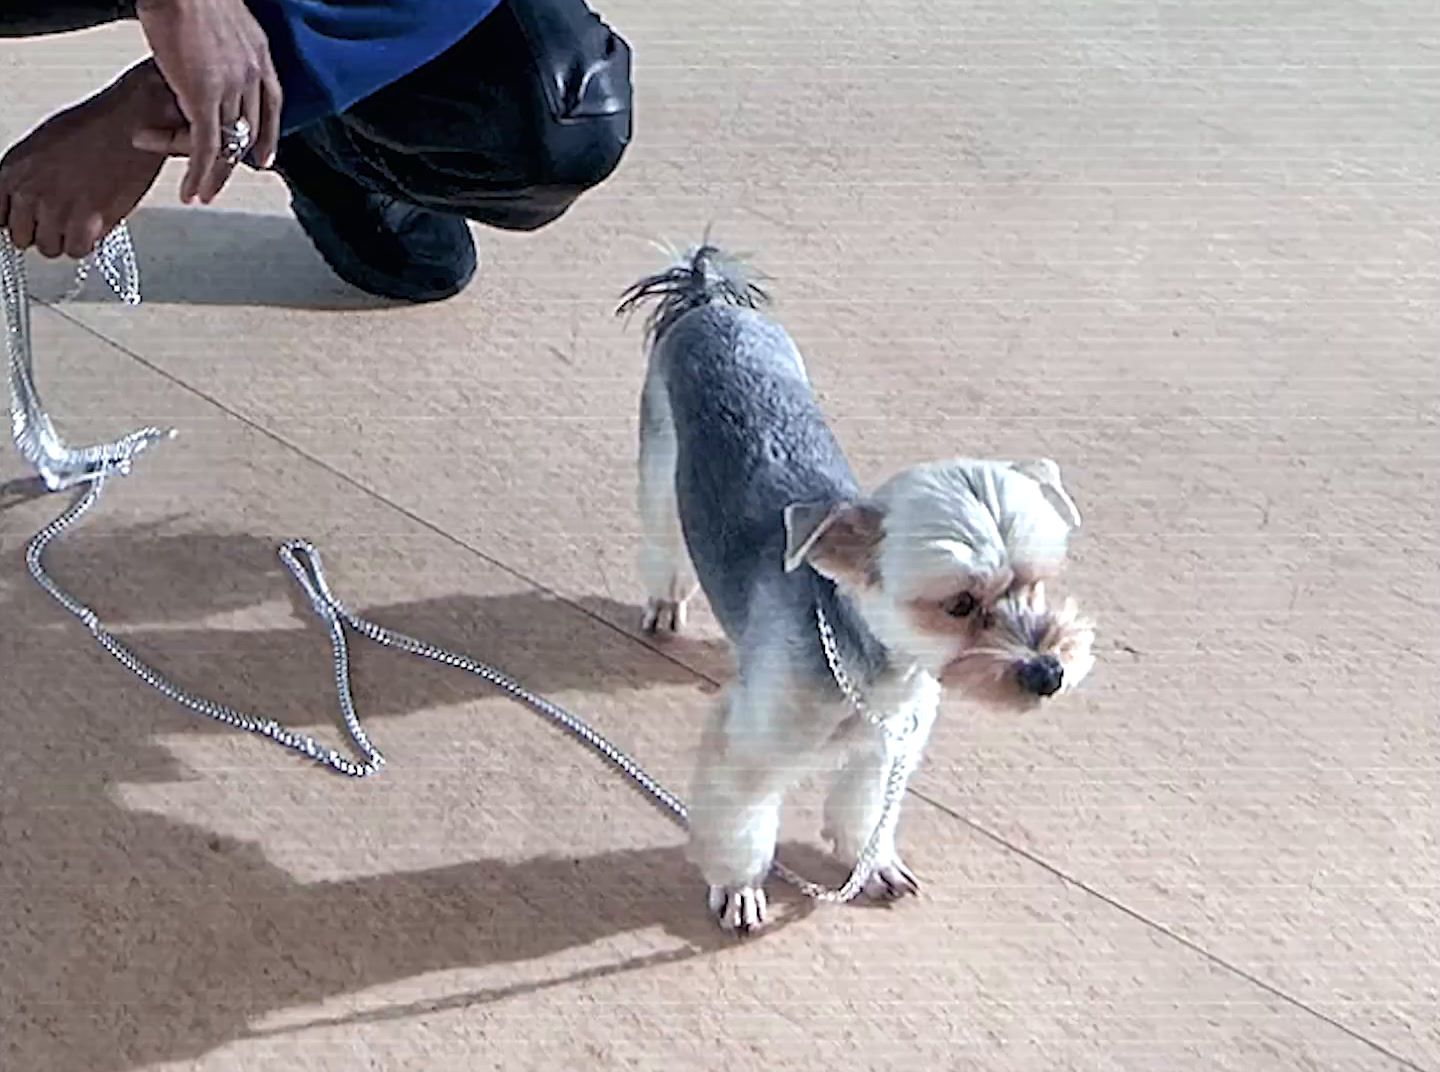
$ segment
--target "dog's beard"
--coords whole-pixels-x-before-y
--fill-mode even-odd
[[[1059,661],[1063,672],[1061,693],[1074,688],[1087,676],[1093,666],[1094,625],[1081,617],[1074,599],[1066,599],[1058,606],[1050,606],[1041,583],[1022,591],[1006,595],[991,610],[986,627],[978,631],[941,672],[942,682],[987,705],[1002,709],[1023,711],[1035,708],[1042,700],[1021,685],[1018,671],[1025,663],[1042,656],[1051,656]]]

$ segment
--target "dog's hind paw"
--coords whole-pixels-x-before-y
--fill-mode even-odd
[[[767,912],[767,900],[763,889],[759,887],[728,888],[721,886],[710,886],[708,893],[709,910],[724,931],[745,936],[754,932],[764,925]]]
[[[864,889],[865,896],[873,901],[890,902],[919,894],[919,881],[909,869],[900,861],[896,859],[875,869],[867,879]]]
[[[686,601],[650,598],[642,620],[642,629],[646,634],[671,633],[678,633],[684,628],[686,617]]]

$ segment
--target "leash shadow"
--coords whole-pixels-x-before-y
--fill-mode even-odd
[[[24,477],[0,482],[0,512],[43,498],[51,493],[40,477]]]
[[[59,581],[98,611],[103,621],[148,661],[179,682],[204,693],[231,697],[281,720],[313,720],[316,711],[333,702],[327,640],[305,597],[276,556],[277,540],[244,533],[174,532],[171,518],[138,526],[80,528],[55,545],[46,562]],[[492,663],[535,690],[620,694],[658,686],[693,686],[703,692],[713,692],[713,674],[723,673],[729,657],[721,641],[685,641],[660,647],[617,624],[638,618],[639,608],[595,596],[571,602],[528,587],[485,595],[463,593],[373,605],[350,601],[361,616],[424,640]],[[351,637],[352,670],[363,718],[393,716],[493,695],[492,687],[470,675],[378,647],[367,640]],[[36,621],[46,632],[74,630],[74,624],[45,600],[21,570],[0,577],[0,619]],[[292,612],[284,629],[218,628],[213,619],[286,600]],[[287,683],[254,696],[257,666],[266,680]],[[140,689],[134,681],[118,675],[110,688]],[[195,718],[192,727],[232,732]],[[66,642],[83,647],[89,643],[80,631]],[[335,579],[342,598],[348,596],[346,584]]]

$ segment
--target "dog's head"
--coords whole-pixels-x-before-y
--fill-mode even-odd
[[[1081,521],[1054,462],[1044,459],[1030,463],[966,460],[923,464],[900,472],[865,501],[792,504],[785,512],[787,571],[808,564],[851,596],[872,631],[893,652],[989,704],[1022,710],[1076,687],[1093,666],[1093,626],[1079,616],[1074,600],[1050,601],[1044,587],[1062,572],[1070,533]]]

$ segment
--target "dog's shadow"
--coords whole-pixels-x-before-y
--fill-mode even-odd
[[[277,307],[352,312],[393,308],[396,304],[349,287],[326,266],[294,219],[288,215],[274,215],[209,208],[142,207],[128,221],[140,265],[142,297],[147,304]],[[43,301],[54,302],[68,294],[74,281],[75,264],[69,260],[47,261],[33,256],[27,265],[32,294]],[[103,282],[93,278],[74,299],[78,303],[113,302]]]
[[[24,870],[19,904],[6,929],[20,932],[20,941],[5,942],[7,989],[18,1005],[6,1011],[6,1047],[22,1067],[58,1072],[117,1072],[192,1061],[228,1043],[298,1034],[308,1029],[388,1022],[471,1008],[706,955],[733,945],[707,918],[696,877],[678,845],[576,856],[549,855],[523,860],[482,858],[442,867],[306,884],[276,866],[254,845],[222,839],[164,817],[122,810],[83,779],[64,796],[63,815],[23,811],[34,844],[66,847]],[[654,952],[572,972],[543,973],[525,965],[614,937],[655,927],[669,938]],[[481,988],[426,987],[434,996],[389,1002],[354,997],[383,986],[446,971],[504,968],[522,966]],[[805,917],[811,904],[779,889],[776,931]],[[84,869],[84,881],[64,878],[69,869]],[[18,791],[40,790],[23,778]]]
[[[258,844],[227,839],[167,815],[123,807],[113,786],[194,778],[150,735],[178,724],[199,731],[207,720],[171,721],[162,702],[94,652],[82,629],[58,614],[18,568],[0,575],[7,745],[0,848],[17,900],[0,921],[7,991],[0,1003],[8,1051],[22,1067],[58,1072],[113,1072],[191,1060],[235,1040],[282,1035],[316,1025],[383,1021],[467,1007],[700,955],[729,945],[705,916],[698,880],[677,843],[588,855],[483,858],[421,870],[306,883],[270,861]],[[201,682],[205,692],[244,694],[248,706],[285,720],[314,715],[314,696],[329,685],[323,633],[307,620],[271,632],[205,628],[200,620],[275,600],[288,582],[269,540],[243,535],[175,535],[157,525],[80,530],[56,547],[49,566],[135,645],[182,681]],[[597,611],[530,592],[400,602],[363,611],[396,627],[493,660],[539,690],[621,691],[664,682],[698,684],[695,674],[592,618]],[[431,973],[530,962],[622,934],[657,927],[671,938],[647,956],[542,979],[531,967],[486,987],[387,1004],[349,996]],[[357,658],[357,685],[365,716],[399,714],[478,695],[487,685],[416,660]],[[786,859],[812,872],[824,859],[804,846],[786,849]],[[805,906],[779,889],[780,925],[804,915]],[[479,811],[473,822],[515,822],[514,816]],[[275,806],[281,822],[305,822],[303,806],[292,815]]]

